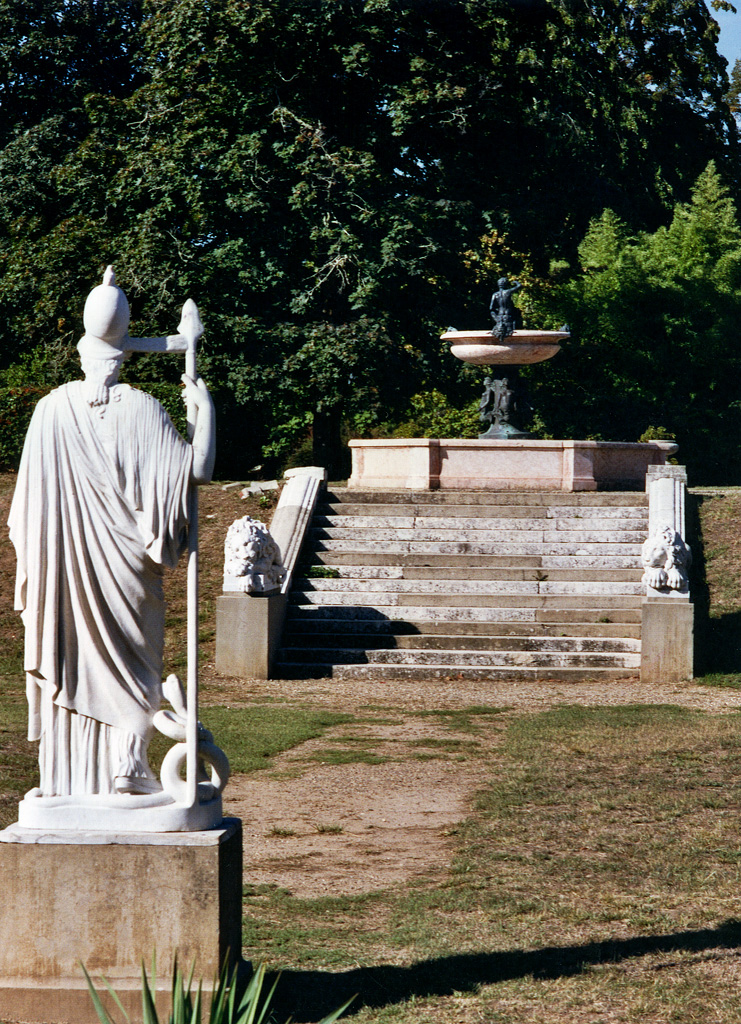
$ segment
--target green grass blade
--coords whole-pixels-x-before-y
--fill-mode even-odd
[[[275,979],[271,988],[263,1002],[259,1017],[257,1019],[257,1024],[262,1024],[267,1015],[277,986],[281,976],[279,973]],[[254,1009],[257,1009],[260,991],[258,990],[255,1000]],[[262,980],[261,982],[260,989],[262,986]],[[264,974],[264,966],[263,968],[263,976]]]
[[[202,983],[199,982],[195,998],[193,1002],[192,1011],[189,1024],[200,1024],[201,1020],[202,1000]]]
[[[219,978],[212,995],[209,1018],[210,1024],[224,1024],[227,999],[229,993],[228,974],[228,961],[225,960],[221,970]]]
[[[349,1008],[353,1001],[357,998],[357,994],[355,994],[343,1005],[323,1018],[318,1024],[332,1024]]]
[[[181,971],[178,963],[176,954],[173,967],[172,996],[170,1024],[186,1024],[189,1016],[187,1003],[188,999]]]
[[[229,994],[226,1020],[229,1024],[233,1024],[235,1020],[237,989],[237,981],[238,969],[235,964],[231,974],[229,986]]]
[[[90,996],[96,1012],[101,1024],[115,1024],[115,1023],[103,1006],[98,993],[94,986],[88,973],[84,965],[80,962],[80,966],[85,976]]]
[[[184,984],[184,1011],[185,1013],[184,1020],[189,1022],[192,1017],[193,1009],[192,986],[195,967],[195,961],[193,961],[190,967],[187,979]]]
[[[144,965],[142,962],[142,1016],[143,1024],[159,1024],[154,997],[148,981]]]
[[[261,964],[253,974],[249,982],[240,1002],[235,1021],[229,1024],[252,1024],[254,1019],[264,980],[265,970],[264,964]]]
[[[104,977],[102,977],[102,981],[124,1018],[127,1024],[131,1024],[130,1018],[119,997],[108,980]]]

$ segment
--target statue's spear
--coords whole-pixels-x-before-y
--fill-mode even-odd
[[[187,804],[194,807],[198,801],[197,757],[198,743],[198,602],[198,487],[194,485],[190,489],[189,502],[188,555],[187,578],[187,669],[186,768]],[[196,303],[189,297],[184,304],[178,331],[186,339],[185,372],[193,381],[197,380],[196,354],[196,343],[203,333],[203,328]],[[187,439],[192,442],[195,430],[196,414],[195,404],[190,399],[187,403]]]

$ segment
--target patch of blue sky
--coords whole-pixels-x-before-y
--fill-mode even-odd
[[[728,60],[729,72],[733,69],[736,60],[741,59],[741,5],[739,5],[739,13],[724,11],[710,11],[720,27],[719,52]]]

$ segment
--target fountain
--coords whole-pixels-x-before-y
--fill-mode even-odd
[[[545,361],[556,355],[570,334],[567,326],[558,331],[522,329],[511,295],[521,286],[516,282],[510,287],[506,278],[500,278],[489,307],[495,324],[492,331],[446,331],[440,338],[450,343],[452,355],[474,365],[507,366],[507,376],[486,377],[484,393],[479,404],[482,422],[489,427],[477,440],[429,438],[349,441],[354,465],[347,487],[357,489],[560,490],[643,489],[648,465],[663,465],[679,446],[666,440],[641,443],[582,440],[538,440],[521,427],[531,412],[519,375],[519,367]]]

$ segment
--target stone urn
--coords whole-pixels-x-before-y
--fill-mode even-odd
[[[480,402],[481,420],[490,426],[485,433],[479,435],[480,439],[504,440],[526,438],[532,436],[515,425],[518,419],[525,419],[531,410],[519,379],[519,367],[544,361],[553,357],[560,351],[561,341],[571,336],[568,330],[557,331],[518,329],[501,339],[490,331],[448,331],[440,337],[450,343],[450,351],[457,358],[475,365],[508,366],[506,376],[502,371],[494,378],[486,378],[484,393]]]

